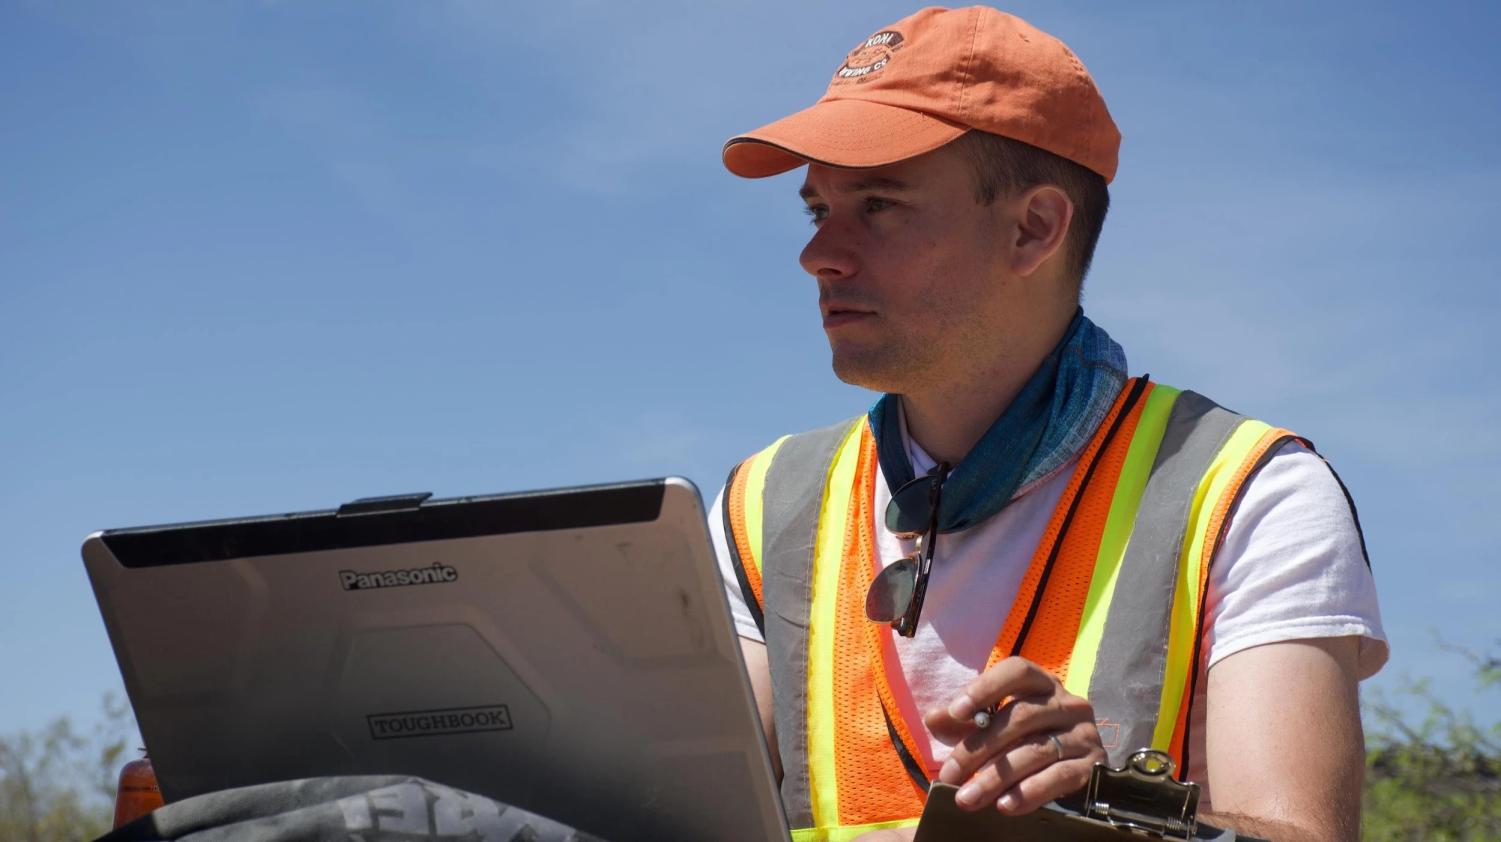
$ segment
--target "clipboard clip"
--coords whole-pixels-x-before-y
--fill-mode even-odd
[[[1101,762],[1094,765],[1085,795],[1084,816],[1108,823],[1115,827],[1141,835],[1178,840],[1189,840],[1194,836],[1200,791],[1197,784],[1178,782],[1172,778],[1176,765],[1167,753],[1152,749],[1140,749],[1133,753],[1122,768],[1112,768]]]

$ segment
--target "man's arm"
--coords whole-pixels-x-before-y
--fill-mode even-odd
[[[712,545],[725,587],[726,598],[730,606],[737,630],[743,635],[756,628],[747,604],[748,597],[741,590],[729,548],[730,537],[725,534],[723,511],[726,489],[721,488],[708,511],[707,520]],[[740,636],[739,641],[743,659],[752,688],[773,768],[779,782],[782,774],[774,721],[774,710],[767,649],[762,641]]]
[[[1359,836],[1360,799],[1365,757],[1358,702],[1356,671],[1358,637],[1345,637],[1282,642],[1254,647],[1225,657],[1208,671],[1206,725],[1206,757],[1213,813],[1199,816],[1208,823],[1283,842],[1302,840],[1356,840]]]
[[[779,783],[783,773],[776,736],[772,693],[767,651],[765,644],[740,637],[740,645],[761,721],[772,765]]]

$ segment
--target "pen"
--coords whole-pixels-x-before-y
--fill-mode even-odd
[[[973,718],[974,725],[979,729],[986,729],[990,724],[998,712],[998,705],[992,705],[974,713]]]

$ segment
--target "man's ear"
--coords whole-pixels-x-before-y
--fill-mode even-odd
[[[1012,271],[1019,276],[1027,277],[1061,249],[1067,237],[1074,209],[1071,201],[1063,190],[1053,185],[1043,184],[1026,190],[1013,200],[1017,213],[1016,240],[1013,245],[1012,258]]]

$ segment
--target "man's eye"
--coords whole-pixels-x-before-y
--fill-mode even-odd
[[[887,199],[876,197],[867,197],[865,200],[865,209],[867,213],[881,211],[893,203]]]
[[[826,218],[828,212],[827,207],[820,205],[808,206],[804,208],[804,213],[810,218],[810,222],[816,225],[821,222]]]

